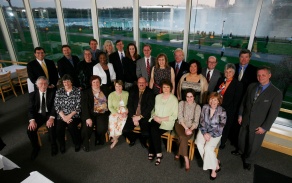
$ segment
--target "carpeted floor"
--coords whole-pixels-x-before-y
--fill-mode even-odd
[[[30,159],[31,147],[26,132],[28,123],[27,116],[28,94],[22,95],[19,93],[18,97],[8,95],[6,103],[0,102],[0,135],[7,145],[0,153],[19,165],[22,169],[16,169],[8,171],[0,170],[0,183],[13,183],[20,182],[30,175],[28,174],[33,171],[38,171],[53,181],[59,183],[92,183],[96,182],[107,183],[113,182],[117,183],[156,182],[167,182],[171,183],[178,182],[211,182],[209,179],[209,171],[203,171],[198,154],[191,163],[191,169],[187,174],[180,166],[179,162],[173,160],[174,156],[172,153],[166,153],[165,147],[163,149],[164,157],[160,166],[156,167],[153,162],[147,161],[147,151],[141,147],[138,141],[135,146],[129,147],[122,136],[117,146],[111,150],[108,144],[101,146],[94,146],[91,143],[91,151],[87,153],[83,151],[75,153],[69,134],[67,137],[67,151],[64,155],[59,153],[56,157],[51,157],[50,152],[50,145],[48,141],[47,135],[42,135],[43,146],[36,160],[32,162]],[[217,177],[216,182],[253,182],[253,167],[251,171],[247,171],[242,168],[241,159],[230,154],[230,151],[234,149],[228,144],[224,150],[220,150],[218,156],[221,161],[223,166]],[[277,152],[262,148],[261,152],[256,163],[261,166],[287,176],[292,177],[292,157]]]

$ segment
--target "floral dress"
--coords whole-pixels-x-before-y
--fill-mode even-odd
[[[170,67],[163,69],[154,67],[154,78],[153,91],[155,95],[160,94],[162,92],[161,83],[162,80],[167,79],[171,81],[171,67]]]

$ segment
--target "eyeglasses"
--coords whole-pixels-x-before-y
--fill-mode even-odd
[[[218,62],[212,62],[208,61],[208,63],[212,64],[216,64]]]
[[[193,98],[193,96],[186,96],[186,98]]]

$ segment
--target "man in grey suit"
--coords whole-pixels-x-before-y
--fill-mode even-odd
[[[218,62],[215,56],[210,56],[207,61],[207,68],[203,68],[202,70],[202,74],[207,80],[209,85],[208,86],[208,93],[210,93],[214,91],[215,87],[216,86],[219,79],[222,75],[219,70],[215,69],[216,66]]]
[[[282,101],[282,94],[270,81],[271,75],[271,71],[269,67],[260,67],[257,72],[257,78],[258,82],[250,84],[248,88],[242,101],[239,111],[238,123],[241,125],[238,141],[239,151],[243,156],[244,169],[251,170],[251,164],[255,162],[256,158],[266,133],[271,127],[273,123],[278,115]]]
[[[150,80],[151,74],[151,70],[155,63],[156,58],[151,56],[151,53],[152,49],[150,45],[146,44],[143,47],[144,58],[142,58],[137,61],[136,68],[136,72],[137,78],[142,77],[144,77],[148,83]]]

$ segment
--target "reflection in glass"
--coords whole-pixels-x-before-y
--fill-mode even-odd
[[[5,43],[2,31],[2,29],[0,29],[0,40],[4,40],[2,41],[0,41],[0,60],[11,60],[8,52],[7,47]],[[3,64],[2,62],[2,66],[5,66],[4,62]]]
[[[16,2],[6,1],[1,1],[1,3],[5,17],[9,30],[12,40],[14,48],[15,49],[18,60],[18,61],[22,61],[27,62],[33,58],[33,46],[31,37],[29,29],[25,12],[24,6],[22,1],[17,4],[14,3]],[[3,40],[5,39],[0,39]]]

